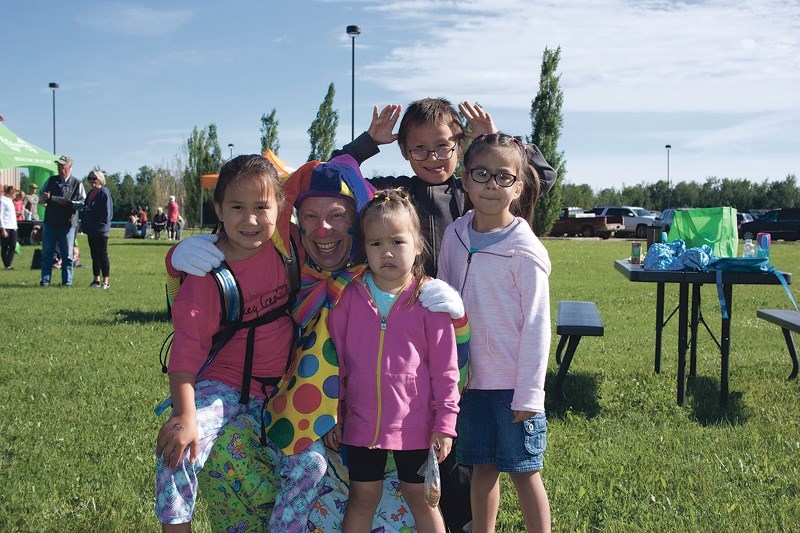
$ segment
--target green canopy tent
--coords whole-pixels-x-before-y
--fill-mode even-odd
[[[23,167],[28,169],[29,183],[36,183],[40,188],[49,177],[57,173],[57,167],[56,162],[57,156],[20,138],[0,122],[0,169]]]

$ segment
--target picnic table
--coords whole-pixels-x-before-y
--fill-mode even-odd
[[[633,264],[627,259],[619,259],[614,262],[615,269],[631,282],[656,283],[655,355],[654,360],[654,371],[660,374],[661,364],[661,346],[664,327],[677,311],[678,318],[677,405],[683,405],[685,399],[686,371],[686,353],[690,351],[689,376],[696,376],[697,335],[699,324],[703,325],[717,346],[721,355],[720,394],[719,405],[727,408],[729,392],[729,372],[731,336],[732,294],[734,285],[780,285],[780,281],[775,274],[767,272],[738,272],[728,271],[722,273],[722,285],[727,315],[722,314],[719,341],[714,335],[702,315],[700,307],[701,301],[701,285],[716,283],[716,273],[712,271],[691,271],[645,270],[641,264]],[[665,286],[669,283],[678,284],[678,307],[664,320]],[[787,284],[791,284],[791,272],[782,272]],[[691,287],[691,303],[689,297],[689,288]]]

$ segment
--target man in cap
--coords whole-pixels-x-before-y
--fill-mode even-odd
[[[84,204],[86,194],[81,181],[71,175],[73,159],[63,154],[56,162],[58,166],[58,175],[50,177],[41,190],[39,200],[45,207],[42,241],[41,276],[40,286],[45,287],[49,286],[57,245],[62,259],[62,286],[70,287],[73,283],[73,249],[78,219],[77,212]]]

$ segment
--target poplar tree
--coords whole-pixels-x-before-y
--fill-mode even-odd
[[[199,224],[200,220],[201,198],[201,176],[205,174],[218,173],[221,167],[222,159],[222,153],[218,141],[216,125],[212,123],[205,130],[200,130],[195,126],[187,142],[187,164],[183,176],[183,182],[186,195],[182,209],[182,214],[189,224]],[[207,192],[203,191],[203,203],[211,195]]]
[[[564,94],[560,86],[560,76],[557,72],[561,50],[560,46],[554,50],[545,47],[541,67],[539,90],[536,97],[532,102],[530,114],[532,126],[532,135],[527,139],[539,147],[546,159],[556,171],[558,177],[552,189],[538,200],[534,214],[532,227],[537,235],[547,235],[562,206],[562,184],[566,174],[566,163],[563,152],[558,150],[558,143],[563,125],[562,111]]]
[[[312,123],[308,131],[311,148],[308,161],[314,160],[325,161],[329,158],[331,153],[335,146],[336,131],[338,127],[338,111],[333,109],[333,103],[335,92],[334,84],[330,83],[327,93],[319,109],[316,118]]]
[[[276,117],[276,109],[274,107],[269,114],[262,114],[261,119],[261,151],[263,152],[269,149],[270,150],[277,155],[279,153],[280,145],[278,137],[278,128],[279,122]]]

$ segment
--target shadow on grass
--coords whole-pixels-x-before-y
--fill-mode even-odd
[[[109,247],[114,246],[128,246],[132,245],[143,246],[158,246],[169,247],[178,242],[174,241],[168,241],[164,239],[158,240],[150,239],[149,237],[145,239],[117,239],[109,240],[108,245]]]
[[[167,322],[169,321],[166,310],[158,312],[145,312],[137,310],[130,310],[120,309],[115,318],[111,321],[115,323],[122,322],[145,324],[156,322]]]
[[[745,423],[747,419],[744,413],[741,392],[729,392],[728,405],[724,408],[719,405],[720,391],[719,380],[707,377],[690,376],[687,383],[687,399],[695,419],[703,426],[712,426],[720,424],[741,425]]]
[[[560,395],[555,386],[556,371],[547,372],[545,384],[546,396],[546,410],[548,418],[564,419],[567,411],[583,414],[587,418],[596,417],[601,412],[598,400],[598,386],[595,376],[591,374],[578,372],[574,373],[570,371],[566,375],[563,387],[566,399]]]

